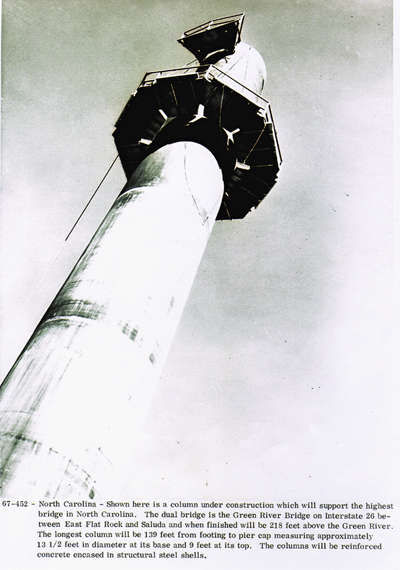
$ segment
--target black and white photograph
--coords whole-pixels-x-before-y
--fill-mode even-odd
[[[172,568],[308,570],[395,570],[400,566],[398,500],[398,282],[396,271],[399,229],[398,178],[393,181],[395,164],[393,102],[394,76],[393,7],[391,0],[197,0],[2,0],[0,259],[0,434],[1,440],[0,565],[5,570],[82,566],[86,568]]]

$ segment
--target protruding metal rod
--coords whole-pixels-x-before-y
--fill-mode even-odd
[[[70,236],[83,215],[98,191],[104,181],[111,170],[116,161],[118,157],[118,155],[117,155],[110,166],[100,182],[90,198],[79,216],[68,234],[65,239],[66,242]]]

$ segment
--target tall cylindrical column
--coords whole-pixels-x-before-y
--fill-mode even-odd
[[[131,443],[146,412],[148,401],[165,360],[222,199],[223,191],[222,175],[214,156],[198,143],[179,142],[161,148],[141,163],[117,199],[1,387],[2,399],[0,416],[2,481],[3,494],[32,493],[32,489],[41,497],[69,496],[92,498],[102,494],[103,482],[113,477],[113,469],[123,468],[127,442]]]

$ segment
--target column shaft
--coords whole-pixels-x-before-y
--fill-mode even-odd
[[[111,480],[118,481],[118,470],[123,469],[124,459],[129,453],[165,360],[222,199],[223,181],[217,162],[209,151],[197,143],[180,142],[161,148],[142,162],[114,204],[0,388],[2,397],[0,417],[2,477],[3,494],[32,493],[32,489],[41,497],[68,496],[91,498],[103,494]]]

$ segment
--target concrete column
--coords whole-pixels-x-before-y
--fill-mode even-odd
[[[102,483],[115,479],[132,447],[138,429],[146,413],[149,400],[164,363],[200,261],[220,206],[224,189],[221,172],[213,155],[201,145],[191,142],[178,142],[159,149],[141,163],[119,196],[0,388],[2,398],[0,415],[2,483],[3,495],[53,497],[101,498],[103,489],[110,490]]]

